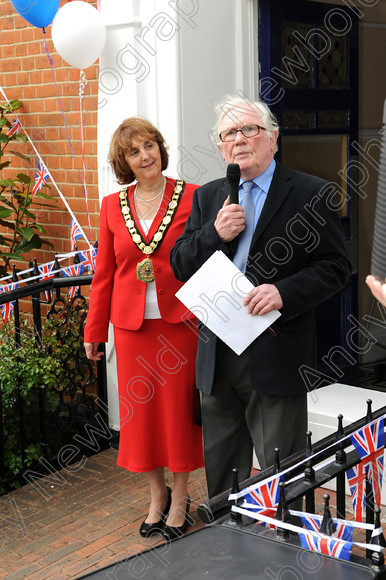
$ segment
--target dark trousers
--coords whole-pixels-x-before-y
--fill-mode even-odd
[[[277,446],[280,450],[280,458],[283,459],[296,452],[305,449],[307,425],[307,395],[279,396],[256,393],[252,388],[250,377],[250,355],[248,349],[239,356],[219,340],[215,380],[211,396],[201,394],[202,409],[204,450],[205,466],[208,490],[208,496],[212,497],[232,487],[232,468],[238,468],[240,482],[250,477],[254,447],[262,470],[274,464],[275,455],[274,450]],[[280,361],[272,361],[272,364],[280,364]]]

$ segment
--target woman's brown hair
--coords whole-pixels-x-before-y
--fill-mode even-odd
[[[117,182],[121,185],[129,184],[135,180],[135,176],[126,160],[126,155],[132,144],[133,139],[145,140],[150,139],[158,143],[160,151],[162,166],[162,171],[166,169],[168,165],[168,155],[163,137],[159,130],[154,127],[148,120],[137,117],[131,117],[124,120],[114,133],[110,145],[108,158],[117,179]]]

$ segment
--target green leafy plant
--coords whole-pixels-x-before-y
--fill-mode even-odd
[[[30,315],[20,315],[20,346],[15,345],[15,338],[11,324],[0,324],[0,379],[2,426],[2,438],[4,445],[4,459],[9,477],[20,477],[11,486],[19,488],[22,473],[25,468],[36,465],[43,454],[41,439],[41,394],[44,398],[44,420],[47,426],[48,444],[45,450],[48,455],[55,455],[63,443],[62,426],[67,431],[75,419],[70,408],[81,400],[93,407],[93,398],[83,396],[81,384],[77,386],[72,367],[68,362],[80,348],[79,360],[85,356],[83,350],[82,330],[87,308],[84,303],[80,306],[66,298],[59,301],[61,306],[55,313],[44,321],[40,338],[36,339]],[[23,408],[23,437],[20,428],[20,408]],[[0,495],[6,490],[0,488]]]
[[[48,204],[37,202],[37,197],[41,200],[53,200],[52,196],[42,190],[42,189],[31,196],[34,180],[24,173],[19,172],[12,178],[8,177],[0,179],[0,225],[4,228],[0,235],[0,257],[4,261],[0,268],[0,276],[4,276],[10,269],[10,261],[19,260],[32,250],[40,248],[44,245],[53,248],[53,244],[42,237],[45,233],[45,228],[39,223],[35,214],[31,210],[32,205],[37,208],[54,207]],[[19,142],[25,142],[29,139],[22,133],[8,134],[12,124],[14,112],[22,106],[21,100],[15,99],[7,103],[0,104],[0,170],[3,174],[5,169],[9,170],[11,165],[11,159],[5,159],[6,154],[23,160],[32,169],[31,158],[17,150],[11,148],[12,143]]]
[[[61,373],[60,362],[56,357],[37,347],[34,336],[29,326],[27,319],[23,319],[20,328],[23,341],[22,347],[15,347],[15,339],[7,324],[0,327],[0,368],[2,412],[2,426],[4,446],[4,460],[11,477],[19,474],[23,468],[20,426],[18,421],[20,406],[23,405],[27,419],[25,423],[25,435],[28,443],[23,451],[25,466],[31,466],[42,454],[41,445],[39,439],[39,424],[37,419],[39,404],[39,389],[43,388],[48,390],[56,385]],[[48,400],[48,409],[52,401]]]

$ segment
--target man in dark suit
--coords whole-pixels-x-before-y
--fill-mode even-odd
[[[216,250],[221,250],[243,270],[254,285],[254,289],[243,300],[251,316],[258,316],[277,309],[281,312],[280,318],[239,356],[199,322],[200,335],[196,361],[197,386],[201,392],[205,463],[209,498],[231,487],[233,467],[239,468],[240,481],[250,476],[254,446],[261,468],[274,464],[274,448],[279,446],[281,459],[305,448],[307,424],[307,388],[301,372],[302,367],[315,367],[315,342],[314,307],[342,289],[350,276],[350,265],[346,252],[334,193],[331,186],[320,178],[284,168],[273,159],[277,148],[278,124],[265,103],[245,101],[238,97],[226,99],[218,108],[217,132],[221,154],[226,162],[239,164],[241,173],[239,194],[240,204],[230,204],[227,179],[218,179],[200,187],[194,194],[192,211],[185,228],[171,252],[172,269],[179,280],[187,281]],[[249,229],[252,237],[241,257]],[[245,214],[243,207],[253,201]]]

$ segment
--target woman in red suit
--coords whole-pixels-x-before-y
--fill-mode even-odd
[[[194,366],[197,338],[193,321],[175,295],[181,284],[173,275],[169,261],[169,253],[177,237],[182,233],[191,209],[194,186],[162,175],[168,164],[168,156],[161,133],[148,121],[138,118],[128,118],[115,130],[110,147],[109,160],[120,185],[135,183],[103,199],[101,207],[98,250],[96,268],[91,288],[90,305],[84,334],[86,355],[91,360],[100,360],[99,344],[107,341],[109,320],[113,325],[117,360],[120,418],[120,440],[117,464],[133,472],[146,472],[150,486],[151,500],[148,516],[141,525],[140,534],[145,538],[158,531],[167,539],[180,535],[186,530],[189,501],[187,489],[189,472],[203,466],[201,429],[195,419],[196,388]],[[165,484],[165,466],[174,474],[173,493]]]

